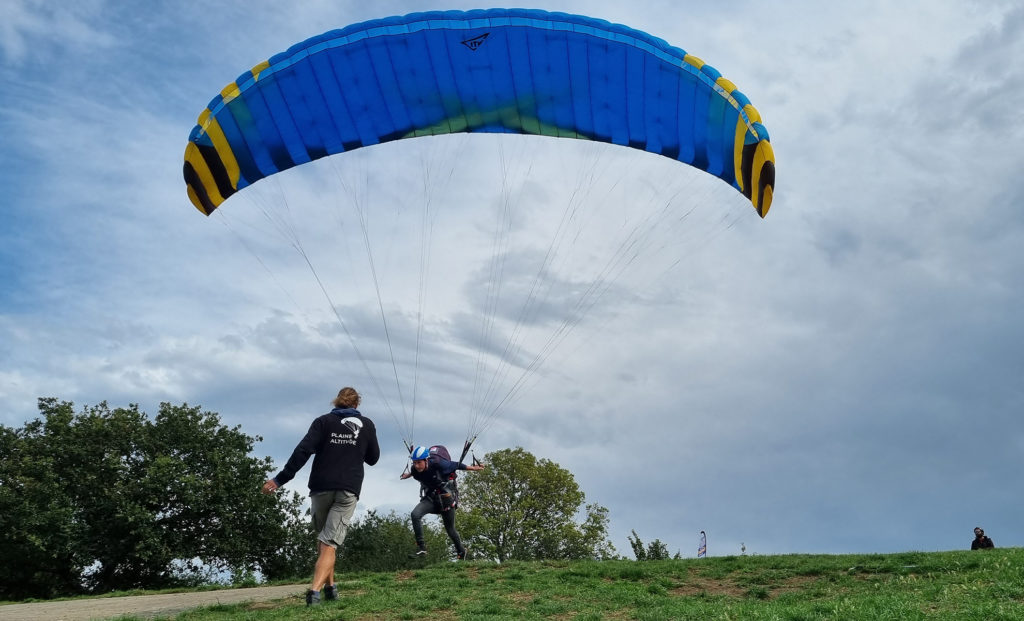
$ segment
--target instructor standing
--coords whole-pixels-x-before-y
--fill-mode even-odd
[[[292,479],[305,464],[311,455],[315,455],[308,484],[310,491],[313,528],[318,532],[318,556],[310,588],[306,594],[307,606],[320,604],[320,590],[326,586],[325,595],[328,600],[337,599],[337,590],[334,584],[334,570],[337,547],[343,543],[359,497],[364,476],[364,463],[371,466],[379,461],[380,451],[374,423],[359,412],[360,396],[352,387],[341,388],[333,402],[334,410],[315,419],[306,434],[296,447],[281,472],[264,484],[262,492],[271,493]]]

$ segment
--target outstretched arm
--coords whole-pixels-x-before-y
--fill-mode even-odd
[[[298,471],[305,465],[311,455],[315,453],[322,437],[321,421],[318,417],[313,422],[306,434],[296,447],[281,472],[272,478],[273,483],[278,487],[287,483],[293,479]],[[263,486],[266,488],[268,484]]]

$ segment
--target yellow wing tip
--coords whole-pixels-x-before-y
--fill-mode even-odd
[[[753,205],[762,219],[766,216],[772,204],[775,181],[775,158],[773,148],[768,140],[762,140],[757,147],[754,158],[750,191]]]
[[[773,197],[773,190],[772,186],[767,186],[765,189],[761,200],[761,204],[758,208],[758,213],[762,219],[766,217],[771,206]]]
[[[187,193],[190,200],[197,210],[204,215],[209,216],[210,214],[204,207],[201,201],[198,196],[195,192],[192,187],[188,186],[187,189]]]

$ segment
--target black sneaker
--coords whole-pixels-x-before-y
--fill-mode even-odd
[[[427,553],[427,549],[422,545],[420,545],[415,552],[408,554],[409,558],[421,558],[426,557]]]
[[[461,552],[457,552],[456,556],[456,560],[465,560],[467,557],[468,551],[468,547],[464,548]]]
[[[313,606],[320,605],[321,601],[321,595],[319,591],[307,590],[306,595],[306,606]]]
[[[324,598],[328,601],[334,601],[338,599],[338,593],[336,585],[328,585],[324,587],[323,592]]]

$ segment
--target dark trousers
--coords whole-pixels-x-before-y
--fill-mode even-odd
[[[428,498],[423,498],[412,511],[411,516],[414,533],[417,544],[421,546],[425,545],[422,526],[422,519],[427,514],[439,514],[446,531],[454,545],[458,554],[463,554],[465,550],[462,545],[460,537],[455,527],[455,516],[456,508],[452,508],[446,511],[441,510],[440,503]]]

